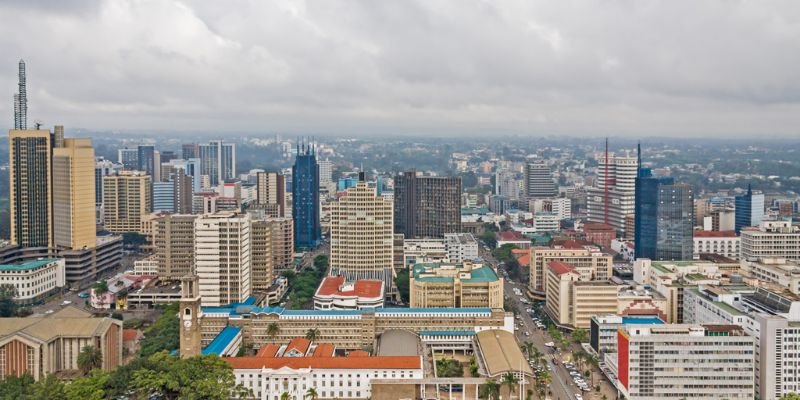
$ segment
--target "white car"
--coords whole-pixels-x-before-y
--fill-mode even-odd
[[[574,395],[576,400],[583,400],[583,398],[581,394],[576,394]]]
[[[53,310],[48,310],[43,313],[45,314],[51,314],[55,311]]]
[[[61,304],[61,305],[65,305],[64,306],[72,304],[72,301],[68,300],[64,300]]]

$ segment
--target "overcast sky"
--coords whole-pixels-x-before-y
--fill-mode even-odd
[[[1,126],[13,126],[12,94],[16,91],[18,59],[27,60],[29,119],[97,130],[239,132],[419,134],[438,135],[550,134],[644,136],[800,136],[800,1],[638,1],[479,1],[459,0],[271,1],[259,0],[155,1],[3,0],[0,4],[0,106]]]

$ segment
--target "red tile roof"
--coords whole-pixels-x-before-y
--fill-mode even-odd
[[[136,329],[124,329],[122,334],[123,340],[123,342],[129,342],[137,340],[138,337],[140,333],[140,331]]]
[[[348,353],[347,357],[369,357],[370,355],[367,351],[361,350],[355,350]]]
[[[610,225],[609,225],[602,223],[588,223],[583,225],[584,232],[591,231],[609,231],[614,232],[614,228]]]
[[[559,245],[566,249],[584,249],[584,245],[585,246],[593,245],[590,242],[582,240],[575,240],[569,239],[564,241],[554,240],[554,244]]]
[[[736,237],[735,231],[699,231],[694,231],[694,237],[701,237],[701,238],[705,237],[709,238],[718,237]]]
[[[317,358],[322,357],[333,357],[335,349],[335,345],[327,343],[321,343],[323,344],[318,344],[312,356]]]
[[[261,347],[257,353],[258,358],[259,357],[274,357],[278,350],[281,347],[275,344],[268,344],[266,345]]]
[[[497,235],[497,239],[501,241],[519,241],[524,239],[521,234],[515,231],[505,231],[503,232],[498,232]]]
[[[309,348],[311,343],[308,339],[304,338],[295,338],[290,341],[288,346],[285,350],[283,354],[285,355],[291,351],[291,350],[295,350],[301,354],[305,355]]]
[[[377,356],[375,357],[303,357],[295,358],[233,357],[223,358],[234,369],[259,369],[263,368],[274,369],[285,367],[292,369],[312,368],[317,369],[418,369],[422,367],[420,356]]]
[[[548,266],[552,271],[558,275],[562,275],[569,272],[574,272],[575,268],[568,263],[558,260],[554,260],[549,262]]]
[[[382,296],[382,292],[383,282],[379,280],[356,280],[353,285],[353,290],[341,291],[340,289],[345,283],[345,278],[342,276],[331,276],[325,278],[318,289],[317,294],[329,296],[333,295],[342,296],[352,296],[372,298],[377,298]]]

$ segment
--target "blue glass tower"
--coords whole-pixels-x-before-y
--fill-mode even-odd
[[[318,244],[321,238],[319,187],[319,168],[313,146],[305,144],[298,144],[296,160],[292,170],[292,214],[294,222],[294,243],[296,248],[313,248]]]
[[[667,177],[654,177],[650,169],[641,167],[641,159],[639,155],[639,170],[635,184],[635,258],[648,258],[652,260],[691,260],[693,256],[693,192],[689,185],[674,182],[673,178]]]
[[[753,194],[751,186],[748,183],[748,189],[745,195],[735,197],[735,230],[738,235],[743,227],[758,226],[764,215],[764,194]]]

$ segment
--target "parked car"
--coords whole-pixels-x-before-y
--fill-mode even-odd
[[[87,293],[85,292],[81,292],[83,293],[78,294],[78,297],[84,299],[88,298],[91,296]]]

